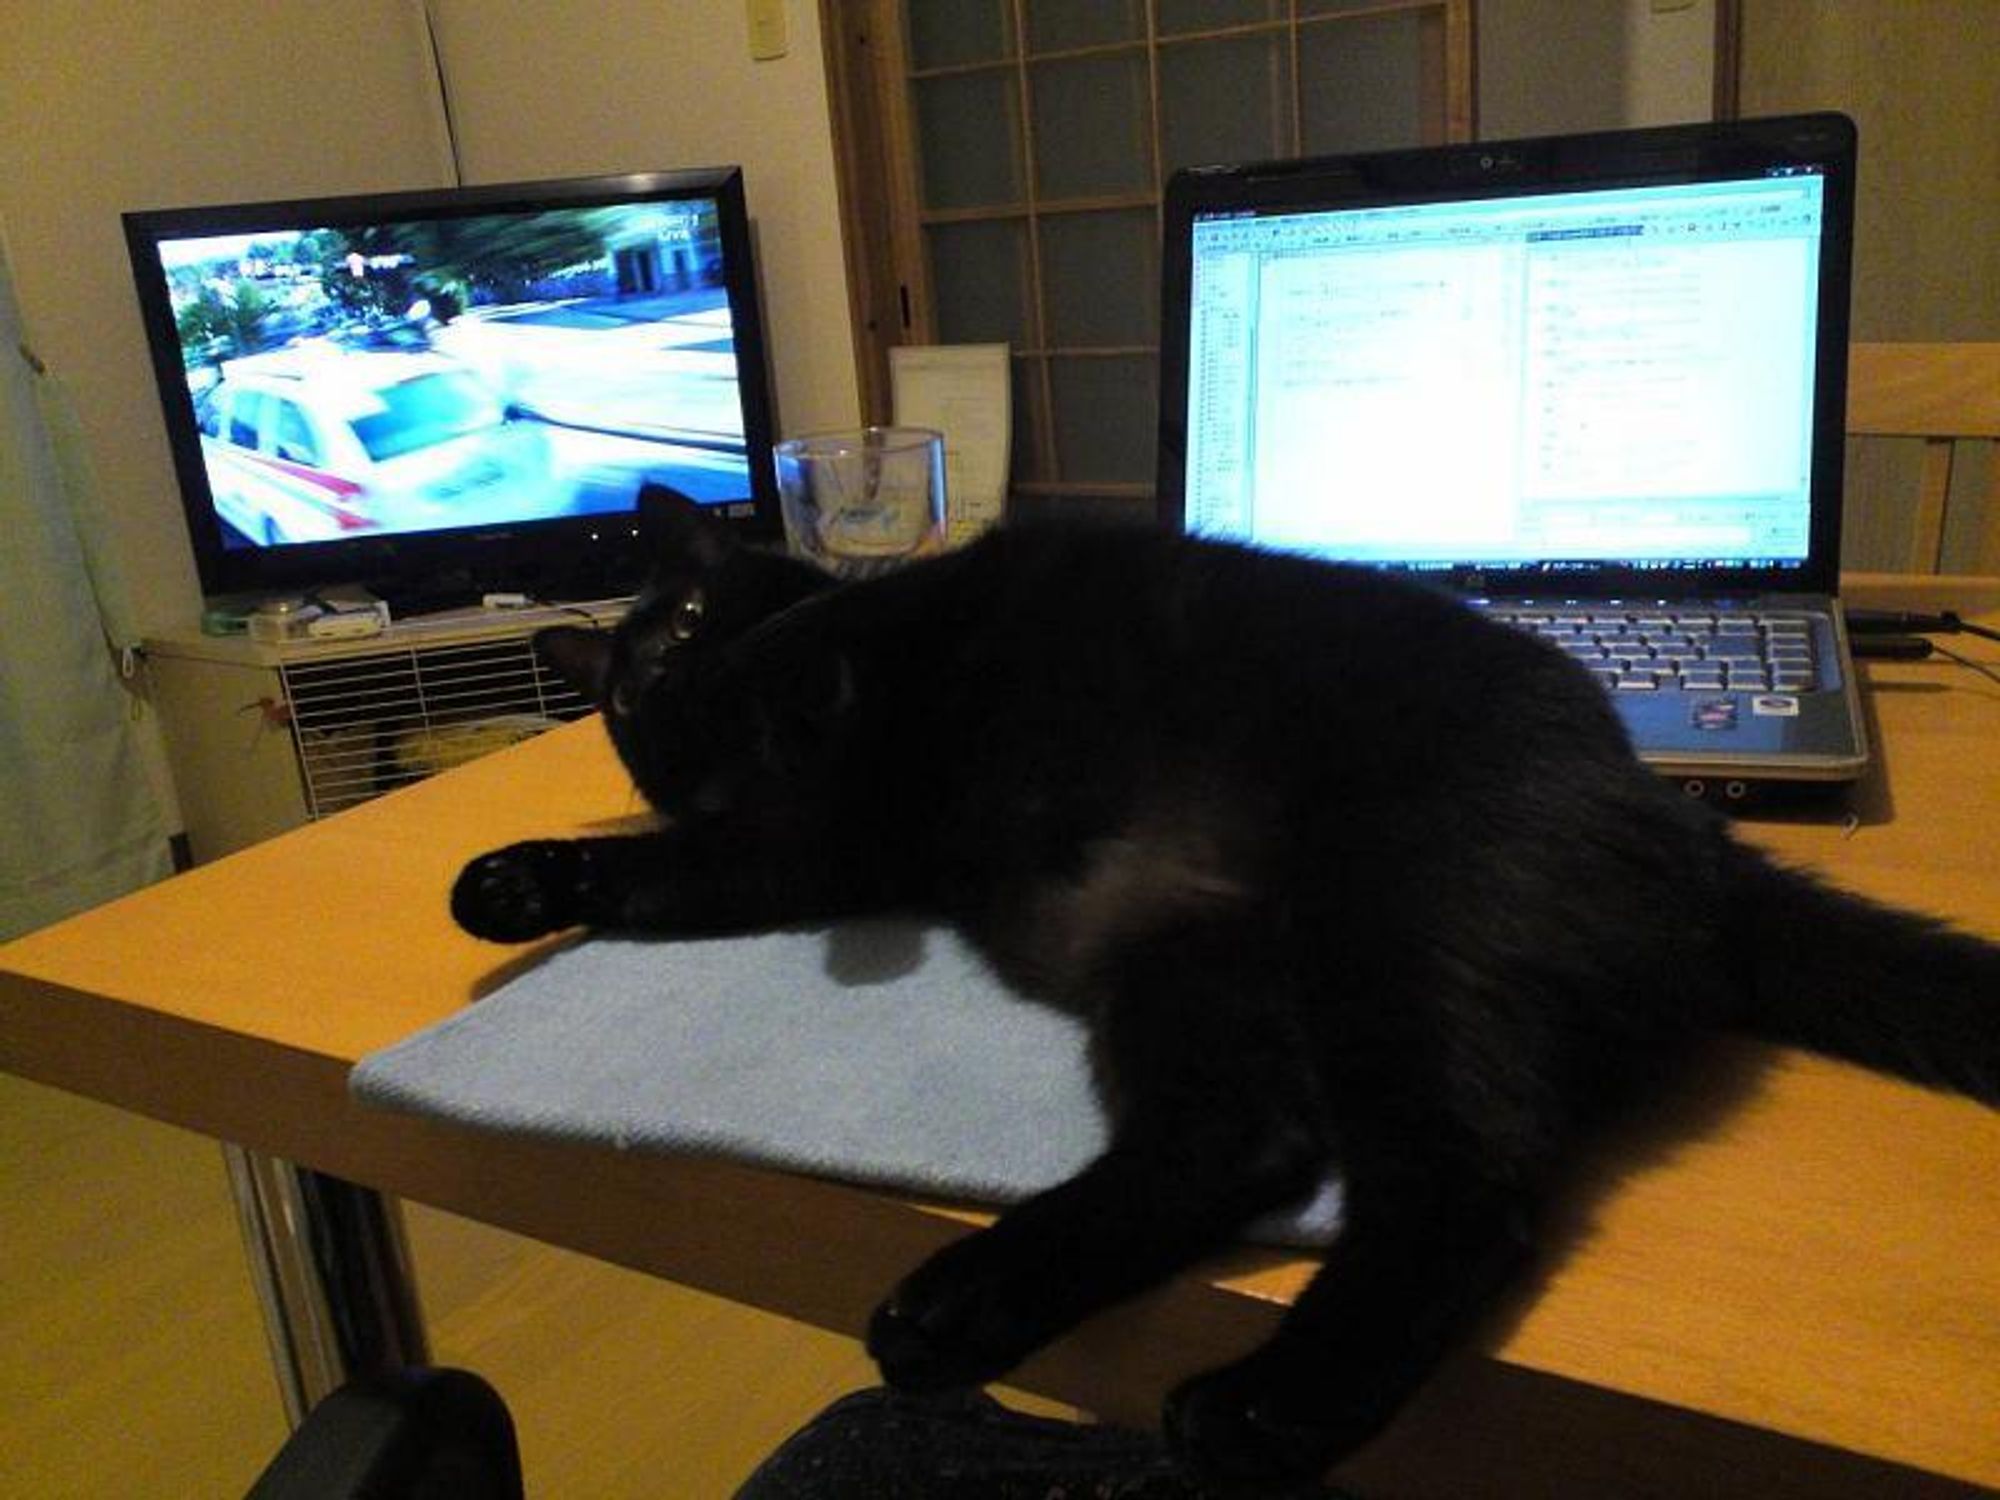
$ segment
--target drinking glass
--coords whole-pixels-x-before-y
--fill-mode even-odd
[[[779,443],[774,451],[783,517],[792,551],[843,579],[864,578],[943,550],[946,533],[944,439],[938,431],[923,428],[870,426],[849,431],[809,435]]]

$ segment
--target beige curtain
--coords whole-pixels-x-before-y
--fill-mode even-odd
[[[166,821],[147,777],[132,698],[119,678],[137,640],[97,519],[97,500],[68,407],[54,379],[37,361],[24,334],[4,254],[0,248],[0,938],[11,937],[171,873]]]

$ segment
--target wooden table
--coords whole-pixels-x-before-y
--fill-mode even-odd
[[[1958,1480],[2000,1487],[2000,1114],[1802,1054],[1729,1043],[1685,1094],[1607,1143],[1580,1186],[1545,1277],[1437,1379],[1392,1433],[1342,1471],[1358,1488],[1403,1494],[1958,1494]],[[466,1005],[526,960],[465,938],[448,923],[443,894],[466,857],[509,840],[618,821],[639,810],[595,723],[573,726],[230,857],[0,948],[0,1067],[386,1193],[411,1198],[850,1334],[900,1273],[962,1229],[963,1214],[873,1191],[720,1161],[645,1157],[487,1136],[357,1107],[346,1094],[351,1064]],[[2000,686],[1939,660],[1870,668],[1881,770],[1839,809],[1746,821],[1749,837],[1863,892],[1937,913],[2000,938]],[[1312,1268],[1298,1256],[1245,1251],[1088,1326],[1023,1367],[1017,1383],[1101,1413],[1145,1416],[1174,1379],[1249,1345]],[[2000,621],[2000,580],[1856,580],[1853,602],[1947,604]],[[1959,636],[1954,649],[2000,662],[2000,647]]]

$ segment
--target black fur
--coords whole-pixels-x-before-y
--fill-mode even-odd
[[[544,650],[603,699],[616,748],[665,823],[651,835],[515,845],[471,863],[453,894],[453,913],[473,933],[513,942],[576,923],[677,933],[737,931],[888,908],[928,911],[957,924],[1015,984],[1087,1018],[1113,1145],[1077,1178],[1016,1207],[915,1270],[877,1311],[868,1342],[891,1384],[915,1389],[986,1382],[1099,1308],[1158,1282],[1338,1170],[1347,1192],[1343,1235],[1271,1340],[1237,1364],[1193,1377],[1169,1399],[1167,1429],[1184,1457],[1205,1471],[1251,1480],[1311,1474],[1376,1433],[1528,1258],[1546,1198],[1588,1128],[1680,1063],[1696,1037],[1743,1028],[2000,1103],[2000,949],[1834,892],[1743,849],[1719,820],[1639,767],[1600,688],[1557,651],[1419,587],[1381,575],[1135,530],[1001,530],[962,552],[839,589],[800,564],[742,549],[689,518],[668,523],[659,581],[614,635],[553,631]]]

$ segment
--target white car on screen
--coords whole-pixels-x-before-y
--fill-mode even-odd
[[[543,424],[519,420],[492,390],[455,361],[419,352],[355,352],[312,347],[232,361],[196,404],[205,464],[217,512],[249,544],[272,545],[521,520],[562,513],[570,503],[569,487],[556,481]]]

